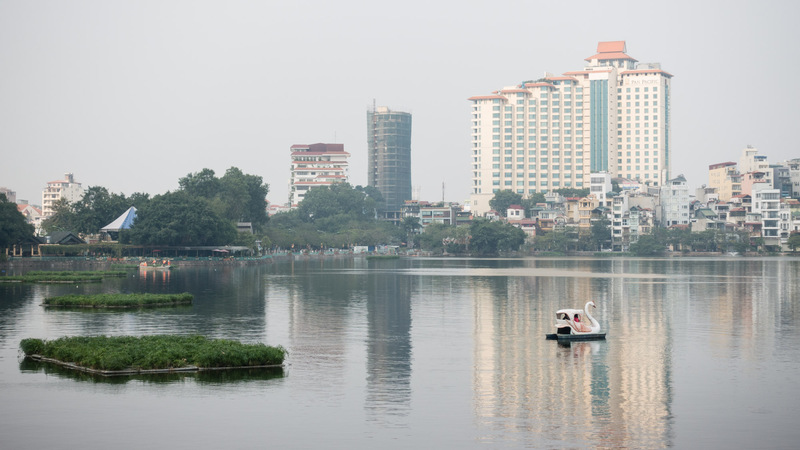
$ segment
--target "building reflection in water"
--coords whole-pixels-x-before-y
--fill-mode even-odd
[[[410,332],[411,328],[411,294],[415,277],[400,276],[390,277],[372,275],[367,276],[367,334],[367,392],[365,404],[369,419],[380,422],[387,416],[407,416],[410,410],[411,386],[411,365],[412,349]]]
[[[628,279],[621,275],[573,277],[494,277],[473,279],[475,314],[475,353],[474,384],[476,417],[489,427],[498,424],[515,427],[531,445],[541,445],[544,436],[554,444],[570,442],[592,442],[601,447],[624,447],[649,442],[655,445],[667,445],[670,441],[669,419],[670,395],[669,319],[659,301],[663,297],[664,283],[645,279]],[[599,307],[593,312],[602,325],[625,323],[624,327],[609,328],[609,341],[562,344],[544,340],[544,334],[552,332],[556,309],[582,307],[587,300],[594,300]],[[643,298],[656,300],[642,304]]]

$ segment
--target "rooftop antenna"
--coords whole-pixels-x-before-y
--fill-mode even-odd
[[[442,185],[442,203],[446,202],[445,201],[445,183],[443,180]]]

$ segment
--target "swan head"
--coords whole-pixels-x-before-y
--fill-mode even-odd
[[[589,301],[587,305],[591,305],[592,308],[596,308],[596,306],[594,302],[593,301]]]

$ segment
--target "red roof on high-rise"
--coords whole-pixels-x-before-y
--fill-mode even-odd
[[[606,42],[599,42],[597,48],[597,54],[585,59],[587,62],[595,59],[601,60],[618,59],[622,59],[638,61],[626,54],[626,46],[625,41],[608,41]]]

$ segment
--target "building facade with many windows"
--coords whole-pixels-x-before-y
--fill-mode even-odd
[[[81,183],[75,182],[73,173],[66,173],[64,180],[51,181],[47,183],[47,187],[42,191],[42,216],[45,220],[54,214],[54,207],[57,201],[63,198],[72,203],[79,201],[83,196],[84,192]]]
[[[411,130],[412,118],[410,113],[391,110],[387,107],[373,107],[367,114],[368,142],[368,185],[377,188],[384,198],[384,209],[388,218],[399,219],[405,202],[412,199],[411,171]]]
[[[479,215],[489,210],[488,203],[497,191],[508,190],[527,196],[537,192],[545,192],[561,188],[589,188],[589,173],[608,172],[611,176],[633,179],[647,185],[659,186],[670,178],[670,82],[672,75],[660,69],[660,64],[637,64],[637,60],[627,55],[625,41],[599,42],[596,54],[586,58],[587,64],[583,70],[567,72],[560,76],[546,74],[542,78],[503,88],[488,95],[471,97],[471,136],[472,180],[471,209]]]
[[[333,144],[318,143],[307,145],[292,145],[290,149],[291,153],[291,169],[289,191],[289,205],[295,205],[301,202],[310,189],[321,186],[329,186],[335,183],[343,183],[348,182],[349,170],[349,164],[348,159],[350,154],[344,150],[344,144]]]

